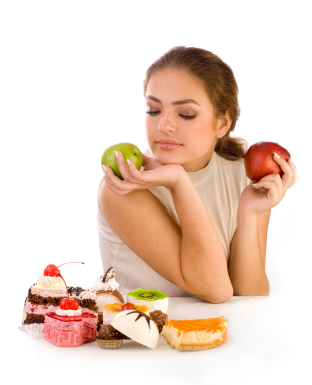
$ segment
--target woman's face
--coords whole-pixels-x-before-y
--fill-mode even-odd
[[[200,80],[190,75],[185,71],[173,69],[164,69],[152,75],[147,86],[146,93],[146,121],[145,123],[148,143],[151,150],[160,163],[164,164],[175,163],[181,164],[187,172],[195,172],[205,167],[208,163],[213,153],[217,139],[225,134],[231,123],[228,118],[216,119],[211,102],[206,93]],[[157,142],[162,139],[172,139],[181,145],[174,148],[165,147]]]

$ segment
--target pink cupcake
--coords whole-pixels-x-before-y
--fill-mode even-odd
[[[45,314],[45,318],[43,331],[43,335],[46,340],[54,345],[61,347],[74,347],[81,346],[83,343],[88,342],[95,341],[96,337],[97,315],[87,312],[82,312],[78,302],[74,299],[69,299],[69,293],[67,288],[67,298],[63,298],[60,302],[59,307],[55,312],[49,312]],[[50,265],[52,270],[51,274],[58,275],[63,279],[66,289],[67,286],[63,278],[56,270],[57,269],[54,265]]]
[[[46,340],[54,345],[61,347],[74,347],[81,346],[84,342],[84,335],[83,331],[84,327],[84,323],[81,315],[75,315],[71,316],[67,315],[61,315],[57,314],[58,310],[57,312],[47,313],[45,317],[45,322],[43,330],[43,335]]]

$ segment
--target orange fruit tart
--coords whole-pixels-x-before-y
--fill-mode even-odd
[[[201,350],[213,348],[218,346],[225,342],[227,338],[227,320],[224,316],[217,318],[186,320],[171,320],[167,319],[161,333],[172,347],[179,350]]]

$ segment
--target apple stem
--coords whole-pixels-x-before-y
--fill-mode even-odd
[[[59,266],[56,267],[59,268],[59,267],[69,263],[79,263],[84,264],[84,262],[69,262],[62,264]]]

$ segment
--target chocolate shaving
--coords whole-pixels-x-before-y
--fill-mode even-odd
[[[115,274],[115,269],[112,267],[110,267],[106,272],[102,280],[103,283],[106,283],[109,279],[114,278]]]
[[[86,290],[80,287],[74,287],[70,286],[72,287],[67,287],[68,291],[70,295],[74,295],[79,296],[82,292],[86,291]]]
[[[135,311],[132,311],[126,314],[129,315],[134,313],[138,313],[138,317],[135,320],[135,322],[141,318],[142,317],[144,317],[145,318],[147,323],[149,327],[149,329],[151,329],[150,324],[151,319],[148,315],[143,312],[137,310],[133,310]],[[153,319],[152,321],[154,322]]]
[[[155,322],[158,328],[159,332],[160,334],[162,330],[164,325],[165,325],[165,320],[168,319],[168,315],[159,310],[156,310],[152,312],[151,311],[149,315],[151,319]]]

